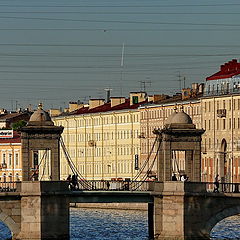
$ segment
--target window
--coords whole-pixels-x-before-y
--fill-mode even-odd
[[[15,165],[18,166],[19,162],[19,154],[17,152],[15,155]]]
[[[9,166],[13,165],[12,164],[12,153],[9,153],[9,157],[8,155],[9,161]]]
[[[5,164],[6,164],[6,155],[7,154],[3,153],[2,158],[2,163]]]
[[[223,129],[227,128],[226,127],[226,122],[224,118],[223,120]]]
[[[15,176],[16,176],[16,181],[20,181],[19,174],[17,172]]]
[[[133,104],[137,104],[138,102],[138,96],[133,96],[132,99]]]
[[[208,85],[208,95],[210,93],[211,87],[212,86]]]
[[[229,129],[231,129],[231,118],[229,118]]]

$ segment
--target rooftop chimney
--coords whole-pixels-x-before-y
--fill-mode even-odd
[[[110,102],[110,93],[112,89],[108,88],[104,89],[106,92],[107,93],[106,100],[107,103]]]
[[[90,99],[89,102],[89,109],[95,108],[100,106],[103,105],[104,105],[104,99]]]
[[[111,97],[110,99],[111,103],[111,107],[113,107],[123,103],[125,103],[125,98],[123,97]]]

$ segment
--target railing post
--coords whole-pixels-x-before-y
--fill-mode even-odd
[[[239,184],[237,183],[233,184],[235,185],[234,193],[239,193]]]

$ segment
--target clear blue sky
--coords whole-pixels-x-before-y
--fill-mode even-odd
[[[124,0],[120,1],[100,0],[11,0],[0,0],[0,78],[1,84],[0,107],[9,109],[16,107],[16,100],[19,107],[25,107],[29,104],[35,106],[42,100],[46,108],[64,106],[70,101],[86,101],[90,98],[105,97],[104,88],[112,88],[112,96],[128,96],[129,91],[143,90],[141,82],[146,82],[146,89],[149,94],[158,93],[172,94],[179,91],[178,75],[186,78],[186,88],[193,82],[204,82],[206,77],[216,72],[221,64],[234,58],[239,59],[240,35],[240,2],[235,0],[226,1],[220,0],[191,1],[183,0]],[[125,44],[124,63],[121,68],[121,55],[123,42]]]

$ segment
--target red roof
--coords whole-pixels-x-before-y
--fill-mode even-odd
[[[15,131],[13,133],[13,138],[0,138],[0,144],[5,143],[21,143],[21,134]]]
[[[240,63],[238,63],[236,59],[233,59],[233,60],[226,63],[220,67],[220,71],[214,74],[209,77],[206,78],[206,80],[214,80],[221,79],[230,78],[236,75],[240,74]]]
[[[104,112],[120,110],[127,109],[135,109],[139,107],[141,105],[145,103],[147,103],[147,99],[146,101],[131,105],[130,104],[130,99],[126,99],[125,103],[120,104],[113,107],[111,107],[111,103],[110,102],[95,108],[89,109],[89,107],[84,107],[76,110],[70,113],[70,115],[75,115],[84,114],[93,113]]]

